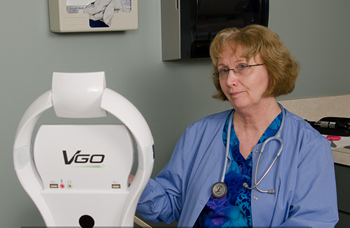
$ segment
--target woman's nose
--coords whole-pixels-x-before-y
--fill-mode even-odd
[[[238,80],[238,78],[236,74],[235,74],[233,70],[230,70],[227,75],[226,79],[226,83],[228,86],[232,85],[236,85]]]

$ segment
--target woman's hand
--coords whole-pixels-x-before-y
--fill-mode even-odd
[[[130,174],[129,179],[129,186],[131,184],[134,178],[134,175]]]

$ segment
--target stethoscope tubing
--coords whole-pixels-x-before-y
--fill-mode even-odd
[[[261,147],[255,171],[254,185],[250,187],[245,182],[242,186],[248,189],[252,189],[256,188],[259,192],[266,193],[274,194],[275,193],[275,189],[265,190],[261,190],[258,186],[270,171],[277,159],[280,155],[283,149],[284,143],[281,137],[281,132],[283,128],[285,119],[285,112],[284,108],[280,105],[280,107],[282,111],[282,118],[280,127],[278,131],[275,135],[275,136],[269,138],[264,141]],[[261,157],[264,151],[266,144],[273,140],[275,140],[279,142],[280,146],[279,150],[278,150],[274,159],[271,164],[260,179],[257,182],[257,177],[258,169]],[[230,143],[231,128],[233,117],[233,111],[230,115],[230,117],[229,124],[227,134],[226,150],[225,161],[224,166],[221,178],[221,182],[224,182],[227,166],[227,158],[229,153]]]
[[[224,182],[225,174],[226,174],[227,164],[227,158],[229,153],[230,145],[231,126],[232,125],[233,117],[233,113],[234,113],[232,110],[232,114],[231,112],[230,117],[228,125],[226,145],[225,161],[223,170],[221,178],[221,182]]]

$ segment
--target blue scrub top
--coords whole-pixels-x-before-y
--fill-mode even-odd
[[[337,202],[333,158],[328,140],[322,136],[305,121],[301,118],[287,111],[286,112],[284,126],[281,132],[281,137],[284,142],[284,149],[275,164],[259,186],[262,189],[276,189],[276,194],[261,193],[255,189],[251,189],[251,206],[252,222],[253,226],[276,227],[293,227],[308,226],[320,228],[334,227],[338,220]],[[170,160],[155,179],[150,180],[140,198],[137,211],[144,219],[155,222],[163,221],[167,223],[178,221],[178,227],[192,227],[210,198],[212,185],[220,180],[226,158],[229,166],[231,162],[230,156],[225,158],[225,147],[222,142],[222,132],[225,122],[231,111],[229,110],[224,112],[208,116],[200,120],[188,127],[176,145]],[[260,161],[257,180],[259,180],[274,159],[279,146],[279,142],[271,141],[266,146]],[[252,149],[252,173],[255,173],[261,142]],[[254,184],[254,174],[251,180]]]

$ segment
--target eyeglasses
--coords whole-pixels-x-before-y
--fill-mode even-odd
[[[226,68],[220,69],[215,71],[213,75],[218,79],[226,79],[228,76],[230,70],[232,70],[236,76],[244,76],[248,74],[250,69],[250,67],[265,65],[263,64],[257,64],[253,65],[239,64],[233,69],[224,69]]]

